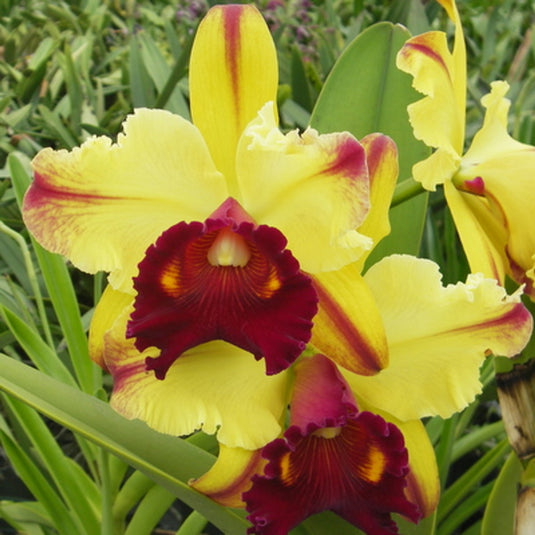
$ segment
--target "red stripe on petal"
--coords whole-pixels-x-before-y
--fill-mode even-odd
[[[428,45],[417,42],[418,37],[413,39],[406,42],[401,52],[403,54],[411,54],[410,49],[415,52],[420,53],[426,56],[439,65],[443,69],[451,83],[452,81],[451,76],[448,68],[441,55],[436,52],[431,48]],[[425,37],[425,33],[424,35],[419,37]]]
[[[344,347],[344,353],[329,355],[336,362],[345,368],[361,375],[374,375],[383,369],[382,357],[371,340],[367,339],[347,315],[337,302],[333,300],[328,292],[316,281],[315,287],[320,304],[319,314],[324,322],[328,323],[334,336],[341,341],[340,345]]]
[[[239,94],[239,65],[238,60],[241,43],[240,20],[244,8],[240,5],[228,5],[222,11],[225,35],[226,53],[226,58],[231,78],[232,87],[235,94]]]
[[[369,180],[366,165],[366,155],[363,147],[356,139],[348,134],[344,141],[336,146],[335,159],[329,165],[329,167],[322,173],[352,178],[361,178],[365,181]]]
[[[348,416],[345,424],[335,433],[330,430],[320,429],[304,434],[295,426],[288,429],[284,439],[278,439],[264,447],[264,456],[269,460],[264,476],[253,476],[253,487],[243,495],[253,527],[247,532],[262,535],[283,535],[309,516],[330,509],[370,535],[385,535],[398,533],[396,525],[391,519],[391,513],[401,513],[416,522],[420,517],[416,506],[408,501],[404,494],[407,470],[407,454],[400,431],[393,425],[387,423],[380,417],[366,411],[354,416]]]
[[[311,336],[312,320],[317,310],[317,297],[310,278],[300,271],[298,262],[286,248],[286,239],[277,229],[263,225],[256,227],[247,215],[240,217],[243,209],[233,200],[216,211],[220,218],[209,218],[204,222],[180,223],[164,232],[153,246],[148,249],[145,257],[139,265],[139,274],[134,280],[134,287],[137,292],[134,311],[128,325],[127,336],[136,338],[136,347],[141,351],[153,345],[162,351],[158,357],[146,359],[147,368],[155,370],[157,378],[164,378],[169,367],[184,351],[196,345],[215,339],[224,340],[250,352],[258,359],[265,358],[267,374],[275,374],[288,367],[304,349]]]

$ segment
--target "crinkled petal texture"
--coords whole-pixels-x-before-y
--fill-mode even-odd
[[[72,151],[44,149],[33,160],[35,178],[24,199],[23,212],[25,223],[41,245],[51,251],[64,255],[82,270],[93,273],[100,270],[111,272],[109,282],[117,289],[131,292],[131,279],[146,248],[165,230],[180,220],[203,220],[228,196],[225,181],[212,162],[208,149],[197,128],[187,121],[166,111],[139,109],[124,122],[124,133],[119,135],[115,145],[106,137],[92,138]]]
[[[401,421],[390,414],[375,407],[369,406],[355,391],[355,396],[360,409],[376,413],[385,420],[395,425],[403,434],[405,446],[408,452],[409,471],[406,477],[407,483],[405,494],[409,501],[417,505],[424,519],[435,511],[440,497],[440,483],[437,464],[434,450],[425,427],[420,420]]]
[[[465,121],[466,65],[466,54],[462,29],[455,2],[445,0],[440,2],[446,10],[456,26],[455,39],[453,51],[449,50],[445,33],[433,31],[416,36],[408,40],[398,54],[397,65],[400,69],[412,75],[414,88],[426,96],[408,107],[409,118],[416,138],[437,149],[431,156],[413,167],[413,176],[427,189],[434,190],[437,184],[441,184],[450,179],[458,167],[463,149]]]
[[[235,196],[235,157],[237,143],[245,127],[256,115],[259,109],[268,101],[276,101],[278,81],[278,67],[275,47],[267,25],[258,10],[252,5],[213,6],[200,24],[192,49],[189,74],[190,99],[192,118],[204,136],[217,167],[229,179],[230,195]],[[272,108],[273,119],[276,119],[276,110]]]
[[[373,377],[344,374],[352,389],[371,406],[384,410],[403,421],[411,420],[430,415],[439,415],[445,418],[466,406],[480,391],[479,368],[487,354],[512,356],[521,351],[529,339],[532,329],[532,317],[522,304],[518,292],[509,297],[494,279],[485,279],[481,274],[469,275],[466,282],[444,287],[441,283],[441,276],[437,265],[430,261],[403,255],[393,255],[382,260],[370,268],[364,277],[374,295],[384,323],[390,354],[389,366]]]
[[[475,135],[472,145],[463,158],[461,168],[454,180],[459,189],[467,191],[463,196],[473,193],[484,198],[488,212],[484,220],[484,231],[489,240],[497,241],[496,227],[504,229],[506,244],[503,243],[503,236],[498,235],[501,248],[497,251],[505,257],[508,274],[520,283],[527,283],[526,292],[535,297],[533,282],[525,273],[533,269],[535,250],[535,225],[532,212],[535,205],[535,147],[518,142],[507,134],[507,118],[510,102],[505,96],[510,86],[504,81],[491,83],[491,92],[481,99],[486,111],[484,123],[480,131]],[[466,248],[471,267],[476,255],[470,248]],[[463,218],[457,218],[460,235],[463,237]],[[471,190],[475,182],[478,187],[475,191]]]
[[[286,239],[277,229],[263,225],[257,227],[234,199],[229,199],[205,222],[180,223],[165,231],[149,249],[139,268],[139,275],[133,280],[136,293],[135,308],[128,326],[127,336],[136,338],[136,347],[141,351],[155,346],[162,351],[158,357],[147,359],[147,369],[154,369],[157,377],[163,379],[170,366],[185,351],[199,344],[217,339],[224,340],[250,352],[258,359],[265,358],[267,374],[271,375],[285,369],[301,354],[310,338],[313,318],[317,309],[317,297],[311,279],[300,271],[298,262],[286,248]]]
[[[263,476],[253,476],[253,487],[243,495],[253,527],[248,532],[260,535],[284,535],[308,516],[324,510],[332,510],[370,535],[383,535],[397,533],[397,528],[389,515],[393,512],[401,513],[415,521],[420,517],[416,506],[405,499],[404,491],[407,468],[407,454],[401,433],[394,425],[386,423],[381,417],[368,412],[358,412],[347,385],[331,362],[320,354],[308,359],[303,359],[297,365],[296,385],[291,404],[291,425],[282,437],[267,445],[262,452],[268,461]]]
[[[118,318],[94,318],[92,322],[100,327],[91,336],[103,336],[102,357],[114,380],[111,404],[116,411],[130,419],[140,419],[159,432],[177,436],[189,434],[199,429],[211,434],[217,432],[218,441],[230,447],[238,447],[252,450],[261,448],[280,434],[281,430],[280,422],[287,403],[287,371],[273,376],[266,376],[263,365],[253,359],[249,353],[222,341],[216,341],[198,346],[188,351],[170,367],[164,381],[158,380],[153,373],[146,372],[145,359],[155,354],[154,349],[148,349],[141,354],[135,347],[133,341],[125,339],[126,324],[133,309],[129,305]],[[118,291],[107,295],[106,304],[112,306],[113,299],[124,300]],[[106,310],[98,306],[94,315],[106,314]]]
[[[239,190],[238,200],[257,222],[278,228],[287,238],[289,248],[299,261],[303,270],[310,273],[337,269],[357,259],[367,250],[371,248],[372,241],[355,230],[362,224],[369,210],[369,180],[365,150],[359,142],[348,133],[319,135],[315,130],[307,129],[301,136],[296,130],[284,135],[276,126],[269,103],[260,112],[257,118],[249,124],[240,140],[236,161]]]

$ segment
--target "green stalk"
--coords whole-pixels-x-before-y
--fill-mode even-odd
[[[199,512],[193,511],[186,519],[176,533],[176,535],[200,535],[203,530],[208,523],[207,519],[203,517]]]
[[[413,179],[409,178],[398,183],[395,188],[391,204],[391,208],[400,204],[420,194],[425,192],[425,190],[421,184]]]

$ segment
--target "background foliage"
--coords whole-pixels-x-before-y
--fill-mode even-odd
[[[42,147],[72,148],[92,134],[116,135],[125,116],[135,107],[163,107],[188,118],[187,66],[191,42],[198,21],[213,2],[108,0],[51,1],[43,0],[0,0],[0,261],[0,351],[16,361],[29,362],[52,378],[94,397],[95,414],[108,422],[110,434],[116,428],[135,437],[137,427],[122,428],[104,408],[110,384],[88,360],[85,335],[93,308],[102,291],[103,277],[82,275],[31,242],[20,217],[19,201],[28,179],[29,161]],[[3,533],[18,529],[33,534],[151,533],[155,529],[199,534],[207,525],[203,517],[183,504],[192,498],[186,493],[178,505],[173,474],[145,475],[142,459],[147,451],[117,448],[111,453],[85,438],[83,414],[75,433],[52,421],[13,397],[0,395],[0,517],[6,522]],[[306,127],[326,78],[340,54],[356,35],[378,21],[401,23],[415,34],[434,28],[451,28],[437,3],[421,0],[295,0],[291,1],[259,0],[257,4],[270,25],[279,52],[280,76],[279,104],[283,129]],[[417,533],[476,534],[500,519],[486,503],[507,507],[507,496],[498,493],[496,480],[507,481],[519,470],[506,442],[495,394],[491,365],[483,370],[484,395],[464,412],[447,421],[433,419],[426,424],[436,448],[444,491],[435,527],[423,526]],[[520,141],[535,145],[535,15],[531,0],[477,1],[458,2],[467,39],[469,94],[468,136],[472,135],[483,118],[479,100],[494,79],[507,79],[511,85],[512,108],[510,130]],[[468,269],[441,194],[431,194],[419,253],[440,263],[447,282],[463,279]],[[207,452],[197,468],[210,464],[214,445],[208,437],[198,436],[180,448],[200,447]],[[243,518],[235,515],[222,518],[221,529],[244,528]],[[178,454],[167,438],[154,434],[159,453]],[[188,504],[198,511],[209,511],[210,503],[201,501]],[[26,401],[36,392],[18,392]],[[1,362],[0,373],[8,371],[7,362]]]

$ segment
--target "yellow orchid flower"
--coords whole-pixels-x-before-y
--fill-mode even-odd
[[[213,7],[200,26],[193,47],[190,68],[190,94],[193,123],[161,110],[140,109],[127,119],[116,143],[104,137],[92,138],[71,152],[45,149],[33,161],[35,179],[25,197],[22,214],[29,229],[43,246],[68,258],[85,272],[109,271],[109,284],[96,308],[90,331],[90,355],[114,377],[111,405],[127,418],[139,418],[160,432],[181,436],[200,430],[217,434],[221,452],[213,468],[191,485],[227,506],[247,506],[255,530],[270,534],[283,520],[274,516],[262,488],[277,484],[282,498],[302,489],[302,477],[315,478],[317,462],[303,465],[301,455],[317,437],[325,454],[347,437],[349,446],[329,460],[339,465],[346,454],[362,461],[348,467],[351,495],[341,497],[341,470],[319,472],[318,493],[332,481],[334,488],[322,502],[296,501],[288,525],[298,522],[318,509],[331,509],[363,529],[376,533],[394,533],[389,513],[398,512],[414,520],[433,511],[438,499],[438,476],[432,448],[419,418],[437,413],[445,417],[467,405],[479,391],[479,366],[489,352],[513,356],[528,341],[532,321],[517,295],[509,296],[491,280],[473,275],[466,283],[443,288],[435,264],[403,255],[386,258],[361,277],[362,266],[371,246],[389,232],[388,210],[397,176],[397,153],[391,139],[374,133],[359,141],[347,133],[320,135],[313,130],[281,134],[276,121],[277,62],[273,42],[261,15],[252,6],[232,5]],[[285,428],[288,402],[291,406],[291,427]],[[362,510],[357,516],[347,513],[356,503]],[[317,403],[328,390],[330,403]],[[381,489],[370,497],[360,489]]]
[[[531,212],[535,203],[535,147],[515,141],[507,132],[507,116],[510,103],[505,97],[509,87],[505,81],[492,82],[490,92],[480,100],[486,111],[483,125],[474,137],[470,147],[464,154],[466,81],[466,52],[462,28],[457,8],[454,0],[437,0],[444,8],[455,25],[455,38],[452,52],[448,47],[446,36],[443,32],[433,31],[409,39],[398,54],[397,66],[414,77],[413,86],[426,97],[408,107],[408,112],[415,136],[436,149],[431,156],[413,166],[413,177],[429,190],[434,190],[437,185],[443,184],[446,198],[472,271],[491,276],[503,283],[506,274],[525,287],[525,292],[535,299],[535,229]]]

